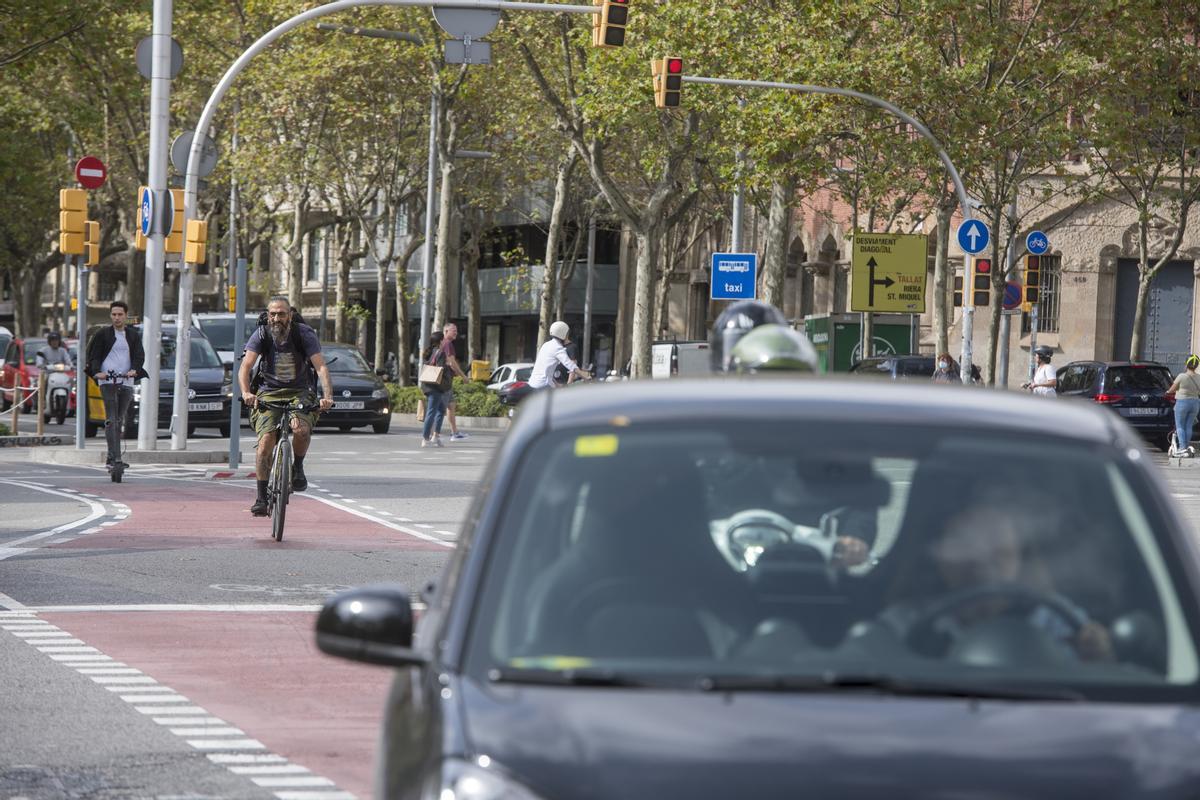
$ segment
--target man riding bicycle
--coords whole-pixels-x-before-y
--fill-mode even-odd
[[[258,436],[256,460],[257,496],[250,510],[255,517],[268,515],[267,489],[273,451],[277,438],[276,429],[284,412],[276,409],[257,408],[259,400],[270,402],[289,402],[309,406],[316,402],[314,374],[319,377],[323,395],[320,401],[320,411],[328,410],[333,405],[331,380],[316,332],[306,324],[295,320],[287,297],[277,296],[268,301],[267,323],[258,327],[247,342],[239,374],[243,402],[252,409],[251,422]],[[310,412],[293,413],[291,422],[294,450],[292,490],[299,492],[308,488],[303,468],[303,461],[311,441],[311,431],[317,416]],[[251,371],[260,358],[263,362],[260,370],[261,384],[251,385]]]
[[[128,413],[133,393],[131,381],[148,377],[144,364],[144,349],[138,329],[126,326],[128,305],[120,300],[110,303],[110,318],[112,325],[101,330],[92,337],[86,349],[86,371],[98,384],[104,405],[106,417],[105,428],[108,453],[105,465],[111,466],[116,462],[128,466],[120,461],[120,447],[121,427]],[[84,402],[81,397],[79,413],[83,413]]]
[[[567,351],[569,341],[569,326],[562,320],[552,323],[549,329],[549,337],[539,350],[528,383],[532,388],[537,389],[558,385],[554,377],[556,369],[561,365],[567,372],[567,382],[572,382],[577,378],[586,379],[591,377],[590,373],[580,368],[570,357]]]
[[[47,336],[47,344],[36,353],[36,364],[40,371],[50,366],[61,365],[66,369],[71,371],[74,367],[69,351],[63,344],[61,334],[57,331],[51,331]]]

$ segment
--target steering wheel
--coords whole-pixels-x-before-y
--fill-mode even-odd
[[[948,617],[953,617],[957,611],[985,599],[999,598],[1011,601],[1002,614],[1010,616],[1030,612],[1039,607],[1047,608],[1069,627],[1071,636],[1075,637],[1090,620],[1085,611],[1060,594],[1050,591],[1038,590],[1022,584],[1002,583],[967,588],[949,593],[933,603],[918,616],[909,627],[904,637],[905,643],[910,647],[934,634],[937,623]]]

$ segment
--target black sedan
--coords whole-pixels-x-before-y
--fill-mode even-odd
[[[424,596],[428,605],[414,639],[414,606],[402,587],[372,586],[331,598],[317,619],[317,643],[326,653],[399,668],[386,708],[379,797],[621,798],[995,798],[1200,798],[1200,553],[1135,433],[1116,416],[1089,406],[949,387],[767,379],[760,380],[645,382],[536,393],[502,440],[442,580]]]
[[[343,431],[348,431],[355,427],[370,425],[375,433],[387,433],[391,423],[390,399],[383,379],[371,367],[358,349],[350,345],[326,342],[321,345],[330,374],[332,384],[334,404],[333,408],[321,414],[317,426],[334,426]]]

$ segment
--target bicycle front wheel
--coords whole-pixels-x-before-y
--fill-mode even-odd
[[[285,440],[280,443],[276,450],[273,474],[275,478],[274,484],[271,488],[274,496],[274,504],[272,510],[272,530],[273,538],[277,541],[282,541],[286,514],[286,508],[291,489],[292,459],[290,443]]]

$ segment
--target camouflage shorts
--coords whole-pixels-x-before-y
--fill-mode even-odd
[[[301,404],[309,405],[316,404],[317,400],[313,392],[303,389],[265,389],[257,395],[258,399],[273,402],[296,401]],[[254,408],[251,412],[250,420],[251,424],[259,438],[274,431],[278,425],[283,412],[278,410]],[[293,416],[307,423],[310,430],[314,427],[320,413],[314,412],[295,413]]]

